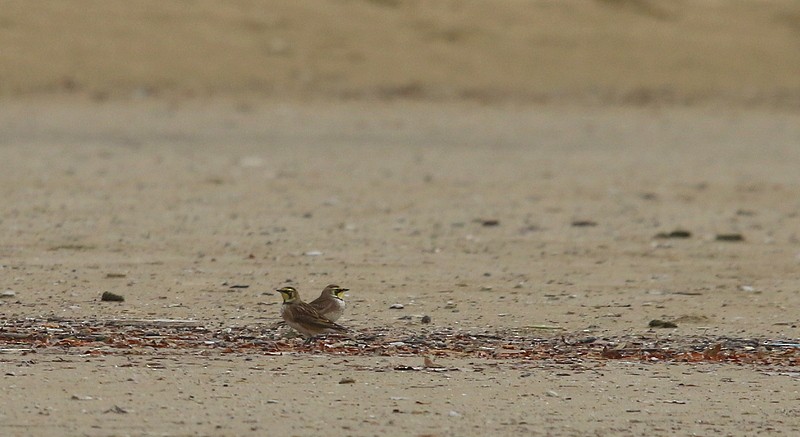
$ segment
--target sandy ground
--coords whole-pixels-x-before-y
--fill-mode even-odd
[[[347,98],[499,101],[651,104],[655,102],[686,104],[709,101],[800,108],[800,4],[793,0],[686,0],[669,2],[650,0],[490,0],[421,1],[417,0],[248,0],[173,2],[154,0],[63,0],[43,8],[32,8],[26,0],[10,0],[0,12],[0,96],[62,93],[90,95],[99,100],[133,96],[172,98],[237,95],[243,98]]]
[[[0,110],[3,239],[0,243],[3,285],[17,294],[1,301],[4,320],[192,319],[211,327],[258,327],[270,335],[280,298],[271,290],[289,280],[309,297],[331,281],[351,288],[345,324],[356,331],[382,328],[419,332],[421,315],[430,315],[432,328],[521,332],[543,338],[580,333],[605,338],[643,334],[672,338],[697,337],[795,341],[800,338],[797,227],[796,163],[800,161],[800,118],[796,113],[695,109],[652,110],[409,104],[266,105],[243,109],[238,104],[90,103],[65,101],[9,103]],[[442,354],[435,360],[453,371],[395,370],[402,365],[422,366],[422,356],[344,356],[316,350],[282,355],[146,348],[96,355],[87,348],[44,347],[31,354],[10,343],[1,355],[7,404],[0,418],[4,435],[228,435],[276,433],[284,435],[441,435],[500,434],[749,435],[760,432],[791,435],[800,429],[797,367],[719,363],[650,364],[634,360],[498,360]],[[653,332],[647,325],[652,318],[676,321],[679,328]],[[656,233],[689,230],[689,239],[657,239]],[[125,295],[125,303],[99,302],[104,290]],[[715,241],[716,234],[741,233],[744,242]],[[537,331],[536,325],[558,326],[561,331]],[[575,221],[593,221],[596,226],[574,226]],[[498,226],[485,226],[479,221],[498,220]]]
[[[0,435],[287,435],[307,436],[621,435],[800,435],[800,278],[800,205],[797,174],[800,167],[800,5],[797,1],[483,0],[436,1],[396,0],[138,2],[66,0],[33,9],[27,1],[12,0],[0,7],[0,365],[5,403],[0,411]],[[309,299],[331,281],[350,288],[345,324],[352,338],[330,338],[309,347],[275,326],[281,301],[274,288],[292,283]],[[122,303],[99,300],[106,291],[125,296]],[[677,328],[651,329],[651,320],[674,322]],[[660,238],[682,230],[688,238]],[[424,366],[427,355],[440,367]]]

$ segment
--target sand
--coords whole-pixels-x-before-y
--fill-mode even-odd
[[[800,108],[800,5],[794,0],[747,1],[690,0],[677,2],[650,0],[508,0],[499,5],[491,0],[430,1],[402,0],[275,1],[271,0],[194,1],[190,4],[152,0],[68,0],[34,10],[25,0],[7,1],[0,15],[0,96],[82,94],[100,100],[136,97],[171,99],[237,96],[242,99],[408,99],[460,101],[545,103],[571,101],[583,104],[651,104],[656,101],[682,105],[715,102],[738,105]]]
[[[341,1],[276,3],[198,2],[190,13],[172,3],[64,2],[38,14],[16,1],[0,12],[0,89],[0,293],[0,366],[5,404],[0,416],[1,435],[416,435],[794,435],[800,433],[798,187],[800,114],[797,110],[797,5],[793,2],[678,2],[679,6],[644,1],[510,2],[503,8],[480,2]],[[290,283],[311,299],[329,282],[350,288],[344,323],[352,333],[303,346],[288,330],[277,328],[280,299],[274,288]],[[125,302],[101,302],[103,292],[120,294]],[[652,328],[652,320],[674,322],[676,328]],[[530,56],[521,42],[531,43],[539,52]]]
[[[565,335],[611,339],[641,335],[671,338],[790,340],[798,338],[797,203],[794,189],[800,124],[797,114],[679,109],[646,111],[625,109],[533,108],[502,109],[433,105],[268,105],[244,111],[222,104],[174,108],[158,104],[60,104],[8,105],[0,113],[5,132],[2,150],[3,224],[2,258],[4,286],[17,294],[1,301],[4,319],[98,321],[170,319],[194,320],[209,328],[246,327],[261,329],[263,338],[272,338],[280,299],[272,290],[289,281],[308,296],[332,281],[351,287],[348,312],[342,322],[357,332],[386,327],[397,332],[447,328],[465,332],[508,332],[542,338]],[[328,434],[337,435],[409,434],[456,435],[487,433],[561,435],[656,433],[743,435],[769,431],[797,433],[797,367],[767,364],[642,362],[637,359],[497,359],[442,353],[435,360],[457,371],[396,370],[400,365],[422,366],[422,355],[354,356],[319,349],[273,354],[256,349],[235,353],[203,348],[68,346],[53,343],[28,354],[12,343],[4,355],[4,433],[49,435]],[[651,319],[676,320],[678,328],[655,332],[647,326]],[[656,234],[680,229],[693,233],[689,239],[657,239]],[[105,290],[124,295],[124,303],[100,302]],[[716,241],[716,234],[741,233],[743,242]],[[422,314],[432,317],[431,325],[420,324]],[[128,414],[107,413],[116,405]]]

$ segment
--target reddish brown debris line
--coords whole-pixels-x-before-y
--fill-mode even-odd
[[[596,337],[583,333],[577,333],[540,337],[508,330],[482,331],[463,331],[450,328],[364,329],[353,332],[350,337],[330,336],[305,345],[300,338],[286,338],[288,331],[270,326],[245,326],[210,328],[201,322],[178,320],[104,320],[26,319],[0,321],[0,351],[5,352],[54,352],[92,354],[146,354],[155,351],[196,351],[226,353],[263,353],[267,354],[300,353],[326,354],[344,356],[407,356],[422,355],[492,359],[541,360],[569,363],[590,360],[626,360],[656,362],[716,362],[792,366],[800,365],[800,340],[685,336],[658,336],[653,333],[612,337]]]

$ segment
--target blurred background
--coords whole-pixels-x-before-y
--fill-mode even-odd
[[[658,103],[686,105],[708,103],[800,108],[800,2],[793,0],[677,0],[668,2],[655,0],[327,0],[207,0],[179,1],[141,0],[66,0],[34,4],[26,0],[5,0],[0,9],[0,94],[3,98],[76,95],[96,100],[162,97],[172,99],[222,97],[241,99],[405,99],[492,102],[551,102],[640,105]]]

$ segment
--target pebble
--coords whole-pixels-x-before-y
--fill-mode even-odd
[[[12,290],[8,289],[10,290],[7,290],[0,292],[0,298],[5,298],[14,297],[16,294],[16,292]]]
[[[123,302],[125,298],[121,295],[106,291],[101,296],[101,301],[108,302],[108,301],[117,302]]]
[[[128,411],[122,408],[117,405],[114,405],[113,407],[103,412],[106,413],[126,414],[128,413]]]
[[[395,304],[393,304],[388,308],[393,309],[403,309],[405,305],[397,303]]]
[[[678,229],[670,232],[661,232],[656,234],[653,238],[662,239],[684,239],[689,238],[693,235],[690,231],[682,230]]]
[[[729,234],[717,234],[715,238],[716,241],[737,242],[745,241],[744,240],[744,236],[741,234],[736,233],[733,233]]]
[[[656,319],[657,320],[651,320],[648,325],[649,327],[654,328],[678,328],[677,324],[673,322],[660,320]]]

